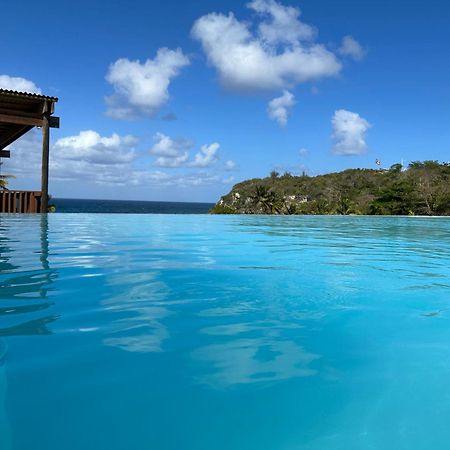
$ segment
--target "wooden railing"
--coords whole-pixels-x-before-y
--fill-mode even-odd
[[[0,212],[5,213],[37,213],[41,212],[41,197],[42,195],[40,191],[26,191],[4,190],[0,189]]]

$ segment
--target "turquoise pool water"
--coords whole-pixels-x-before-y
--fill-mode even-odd
[[[370,450],[444,450],[450,447],[450,219],[435,218],[299,217],[62,214],[45,216],[1,216],[0,223],[0,446],[2,450]]]

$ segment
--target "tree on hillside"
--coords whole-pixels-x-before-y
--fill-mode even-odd
[[[377,197],[373,202],[371,206],[371,214],[394,215],[407,215],[415,211],[416,203],[417,203],[416,194],[412,185],[409,180],[403,179],[381,188]]]
[[[277,203],[277,197],[274,191],[270,190],[264,185],[258,185],[255,187],[255,191],[251,198],[256,206],[262,206],[263,212],[272,214],[274,210],[278,210],[276,203]]]
[[[401,215],[415,214],[424,215],[450,215],[450,163],[440,163],[436,161],[412,161],[406,169],[400,164],[393,164],[389,170],[381,171],[370,169],[349,169],[339,172],[307,177],[303,176],[293,176],[288,173],[281,175],[275,172],[266,178],[247,180],[235,185],[230,193],[222,197],[221,203],[217,205],[218,212],[227,212],[233,210],[237,213],[295,214],[368,214]],[[236,191],[240,194],[242,200],[239,204],[235,200]]]
[[[336,213],[340,215],[348,215],[352,213],[352,209],[350,200],[346,197],[340,197],[337,204]]]
[[[315,213],[319,215],[326,215],[330,213],[330,206],[327,201],[323,198],[320,198],[315,201],[314,208]]]
[[[394,173],[399,173],[402,171],[403,165],[401,163],[397,163],[390,166],[392,167],[389,168],[389,172]]]

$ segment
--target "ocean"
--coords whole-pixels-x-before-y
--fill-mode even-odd
[[[134,214],[206,214],[215,204],[211,203],[177,202],[151,201],[115,200],[68,199],[59,198],[52,198],[50,203],[55,204],[57,213],[111,213]]]
[[[157,214],[60,214],[40,215],[0,215],[0,450],[446,450],[450,441],[450,402],[447,397],[450,377],[450,222],[449,218],[310,216],[237,216]]]

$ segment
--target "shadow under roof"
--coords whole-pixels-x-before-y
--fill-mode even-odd
[[[2,150],[34,127],[38,127],[42,126],[44,114],[51,115],[54,111],[54,105],[58,100],[58,98],[39,94],[0,89],[0,150]]]

